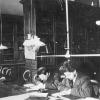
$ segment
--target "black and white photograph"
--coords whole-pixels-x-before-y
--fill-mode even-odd
[[[100,0],[0,0],[0,100],[99,100],[100,98]]]

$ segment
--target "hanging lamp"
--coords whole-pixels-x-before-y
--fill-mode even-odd
[[[96,23],[97,26],[100,26],[100,20],[97,20]]]
[[[7,49],[8,49],[8,47],[3,45],[2,42],[2,21],[1,10],[0,11],[0,15],[1,23],[0,27],[1,25],[1,39],[0,50]]]

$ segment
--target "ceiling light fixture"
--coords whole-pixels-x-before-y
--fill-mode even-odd
[[[96,23],[96,25],[100,26],[100,20],[97,20]]]
[[[92,6],[94,6],[94,2],[92,0],[91,5]]]
[[[74,0],[68,0],[71,1],[76,1]]]

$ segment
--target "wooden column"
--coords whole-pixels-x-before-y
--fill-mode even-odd
[[[23,3],[23,7],[24,21],[24,39],[28,38],[27,37],[27,34],[30,34],[34,36],[35,34],[36,36],[36,15],[35,6],[35,2],[34,1],[36,0],[21,0],[22,5]],[[25,66],[26,64],[26,68],[30,69],[31,73],[31,82],[33,82],[33,78],[35,73],[36,75],[37,65],[37,60],[28,59],[24,60],[26,61],[25,64],[26,62]]]

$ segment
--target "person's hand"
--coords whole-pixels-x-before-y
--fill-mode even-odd
[[[99,95],[100,93],[100,86],[99,88]]]
[[[66,90],[62,91],[61,91],[59,95],[63,96],[64,95],[70,95],[71,93],[71,89]]]
[[[50,76],[50,73],[47,72],[46,74],[47,78]]]
[[[65,94],[70,95],[71,93],[71,89],[67,90]]]
[[[71,89],[67,90],[66,90],[56,93],[52,94],[52,96],[56,97],[60,97],[66,95],[70,95],[71,93]]]

